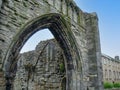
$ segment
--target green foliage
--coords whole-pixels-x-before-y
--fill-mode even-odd
[[[117,82],[112,85],[116,88],[120,88],[120,83]]]
[[[64,72],[65,68],[63,63],[62,63],[58,66],[60,66],[60,71],[63,72]]]
[[[109,88],[113,88],[113,83],[108,82],[104,82],[104,87],[105,89]]]

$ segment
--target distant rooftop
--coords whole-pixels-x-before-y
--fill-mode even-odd
[[[102,53],[102,57],[108,58],[108,60],[117,61],[119,61],[120,62],[119,56],[115,56],[115,58],[113,58],[108,55]]]

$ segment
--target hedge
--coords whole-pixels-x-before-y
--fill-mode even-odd
[[[105,89],[109,88],[113,88],[113,83],[108,82],[104,82],[104,87]]]
[[[117,82],[112,85],[116,88],[120,88],[120,83]]]
[[[110,83],[112,82],[104,82],[104,87],[105,89],[116,88],[120,88],[120,82]]]

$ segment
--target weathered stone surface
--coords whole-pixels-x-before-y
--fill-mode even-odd
[[[37,46],[35,51],[32,51],[21,54],[18,61],[17,68],[16,76],[14,82],[14,90],[23,90],[21,89],[27,90],[27,87],[30,90],[65,90],[66,83],[65,82],[66,78],[65,71],[65,62],[64,64],[65,59],[63,55],[62,49],[59,47],[56,41],[57,40],[48,40],[50,41],[44,41],[40,42]],[[50,43],[45,47],[45,48],[39,59],[39,55],[41,51],[46,44],[48,42]],[[36,66],[35,71],[32,70],[32,66]]]
[[[5,80],[4,75],[2,71],[0,71],[0,90],[5,90]]]
[[[43,29],[44,28],[48,28],[52,33],[55,37],[58,43],[62,49],[64,53],[66,60],[66,83],[66,90],[87,90],[87,88],[94,88],[98,90],[103,90],[102,83],[102,77],[101,66],[100,55],[101,55],[99,39],[98,24],[97,26],[98,19],[96,15],[96,14],[85,13],[77,7],[73,0],[21,0],[2,0],[2,7],[0,10],[0,58],[1,66],[0,68],[3,69],[6,77],[13,78],[15,73],[15,69],[18,55],[20,50],[27,40],[32,35],[39,30]],[[96,76],[97,73],[97,77],[92,77],[91,79],[88,75],[90,74]],[[90,83],[88,81],[89,79],[94,82]],[[89,65],[85,64],[89,62]],[[7,83],[9,80],[8,78]]]
[[[1,10],[2,0],[0,2],[0,8]]]

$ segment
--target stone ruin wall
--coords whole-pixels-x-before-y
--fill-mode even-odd
[[[0,90],[4,90],[5,88],[5,80],[3,72],[0,71]]]
[[[74,90],[72,89],[79,90],[87,90],[87,88],[91,89],[103,90],[102,83],[102,73],[101,58],[100,45],[99,36],[98,23],[98,19],[96,13],[86,13],[79,9],[75,3],[71,0],[1,0],[0,3],[0,34],[0,69],[2,69],[5,77],[4,78],[8,77],[11,77],[12,74],[10,66],[17,61],[14,59],[17,54],[19,50],[25,42],[24,41],[29,37],[31,33],[35,32],[37,28],[42,29],[38,27],[47,28],[48,28],[52,31],[55,36],[59,40],[63,43],[67,43],[67,45],[68,49],[63,51],[65,52],[66,51],[70,53],[72,58],[71,62],[69,62],[66,64],[74,67],[69,70],[66,71],[68,71],[67,76],[69,77],[67,86],[68,86],[68,90]],[[35,21],[36,22],[42,22],[42,26],[41,23],[36,25]],[[58,20],[56,16],[60,18]],[[31,29],[27,27],[32,27],[32,29]],[[0,78],[3,78],[2,74]],[[48,20],[50,17],[50,21]],[[3,87],[5,86],[3,83]],[[45,20],[42,19],[45,18]],[[57,32],[57,34],[54,33]],[[2,88],[1,85],[0,88]],[[56,26],[53,25],[58,25]],[[62,35],[62,40],[61,38]]]
[[[34,51],[31,51],[21,54],[19,57],[17,69],[16,76],[14,82],[14,90],[27,90],[28,87],[28,90],[65,90],[65,77],[66,79],[65,70],[65,65],[64,61],[65,59],[62,53],[62,51],[60,47],[58,45],[56,41],[57,40],[49,40],[47,41],[43,41],[39,43]],[[36,64],[36,68],[35,71],[31,70],[31,67],[36,63],[38,58],[41,51],[48,41],[49,41],[49,43],[44,50],[42,54],[42,56],[40,56],[40,58],[37,64]]]

